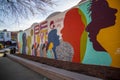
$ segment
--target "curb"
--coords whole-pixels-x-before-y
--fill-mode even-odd
[[[39,73],[46,77],[47,77],[53,80],[89,80],[87,79],[92,80],[102,80],[102,79],[90,76],[88,76],[86,75],[73,72],[62,69],[57,68],[43,64],[29,60],[19,57],[15,56],[11,54],[7,54],[7,57],[25,66],[29,68],[34,71]]]

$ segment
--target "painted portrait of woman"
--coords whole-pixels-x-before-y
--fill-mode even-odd
[[[73,47],[74,53],[73,52],[72,62],[75,62],[80,63],[80,39],[85,28],[85,26],[82,20],[81,14],[79,14],[79,8],[75,8],[71,9],[66,13],[64,21],[64,26],[62,30],[61,30],[63,41],[67,42]]]
[[[119,61],[114,61],[115,56],[113,59],[112,55],[114,54],[111,54],[110,50],[109,51],[108,48],[109,47],[109,50],[111,47],[112,50],[112,45],[105,47],[107,46],[104,46],[109,44],[109,39],[107,42],[107,38],[109,38],[111,30],[108,29],[110,28],[116,24],[116,14],[118,11],[118,9],[114,8],[113,8],[108,4],[110,4],[109,0],[91,0],[90,4],[89,13],[90,11],[91,22],[87,25],[86,30],[88,32],[88,36],[87,49],[83,62],[83,63],[90,64],[104,65],[107,66],[113,66],[115,67],[119,65],[119,64],[110,65]],[[103,33],[100,32],[104,30],[105,30],[107,31]],[[117,44],[113,45],[116,46],[119,44]],[[116,1],[118,0],[114,1],[114,2],[118,2]],[[115,32],[117,31],[116,29]],[[112,2],[111,3],[112,5]]]

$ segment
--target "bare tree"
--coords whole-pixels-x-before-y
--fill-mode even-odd
[[[38,13],[44,14],[43,13],[45,10],[46,12],[46,7],[51,7],[53,5],[53,1],[51,0],[0,0],[0,15],[1,19],[0,17],[0,23],[4,23],[7,19],[13,19],[13,17],[15,21],[18,20],[19,22],[19,19],[23,18],[27,19],[25,18],[29,18],[29,16],[33,16]]]

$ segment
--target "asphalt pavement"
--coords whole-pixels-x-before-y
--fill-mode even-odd
[[[50,80],[48,78],[44,77],[44,76],[37,73],[31,70],[26,67],[25,67],[22,65],[18,63],[13,61],[10,59],[6,57],[0,57],[0,80]]]

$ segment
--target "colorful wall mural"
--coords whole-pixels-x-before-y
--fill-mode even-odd
[[[119,5],[120,1],[118,0],[110,1],[112,0],[84,0],[74,7],[64,12],[58,14],[54,16],[48,18],[44,21],[33,25],[30,28],[18,33],[18,42],[19,52],[22,54],[31,55],[33,56],[44,57],[59,60],[74,62],[79,63],[88,64],[99,65],[116,67],[120,68],[120,36],[119,38],[120,32],[120,15],[119,17],[120,11],[120,7]]]

